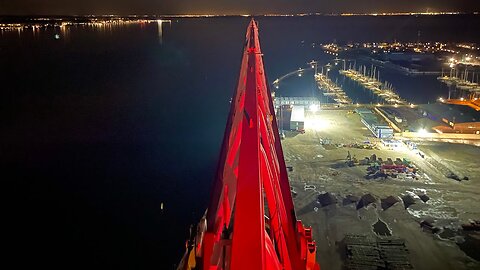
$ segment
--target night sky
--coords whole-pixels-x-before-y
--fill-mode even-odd
[[[238,78],[238,71],[247,18],[183,19],[166,25],[160,38],[159,24],[120,24],[116,27],[46,27],[40,31],[30,29],[0,32],[0,135],[0,171],[6,203],[2,213],[4,232],[2,242],[7,248],[4,265],[14,265],[16,269],[45,265],[50,269],[170,269],[182,255],[190,224],[199,220],[206,208],[214,175],[232,92]],[[0,15],[12,15],[193,14],[338,13],[480,11],[480,0],[0,0]],[[419,29],[424,41],[478,41],[478,16],[356,17],[347,18],[314,16],[290,19],[261,18],[265,42],[262,46],[271,64],[270,74],[282,75],[320,54],[322,49],[304,45],[330,42],[334,40],[361,41],[418,40]],[[57,33],[61,34],[60,41],[54,38]]]
[[[395,1],[389,0],[41,0],[0,0],[0,15],[73,15],[96,14],[117,14],[121,15],[132,14],[243,14],[319,12],[324,13],[339,13],[350,12],[354,13],[371,12],[399,12],[454,11],[469,12],[480,11],[480,1],[476,0],[399,0]]]

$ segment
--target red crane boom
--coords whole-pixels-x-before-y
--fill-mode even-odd
[[[238,84],[231,103],[231,107],[225,132],[210,205],[187,244],[187,250],[178,269],[193,269],[212,270],[229,269],[233,270],[256,269],[295,269],[320,270],[319,266],[316,262],[316,245],[312,238],[311,228],[306,228],[296,218],[272,100],[265,73],[258,35],[258,24],[252,19],[247,30]]]

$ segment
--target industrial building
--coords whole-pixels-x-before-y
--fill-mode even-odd
[[[290,130],[302,131],[304,130],[305,116],[305,106],[297,105],[293,105],[292,110],[290,122]]]
[[[280,130],[304,131],[305,115],[305,106],[301,105],[282,105],[277,108],[277,112],[278,118],[277,116],[278,125]]]
[[[476,134],[480,134],[480,111],[477,111],[472,108],[467,106],[449,104],[439,103],[434,104],[425,104],[420,107],[420,113],[424,116],[439,123],[439,125],[432,128],[439,133],[453,133]]]
[[[404,146],[404,144],[400,141],[399,140],[385,139],[386,140],[382,140],[382,145],[386,148],[394,150]]]
[[[393,129],[384,122],[383,121],[379,121],[377,117],[370,109],[362,108],[358,108],[354,111],[359,114],[361,118],[361,122],[378,138],[384,139],[385,138],[392,138],[393,136]]]
[[[315,106],[320,106],[320,102],[318,98],[314,97],[275,97],[274,101],[274,105],[277,109],[279,106],[286,105],[301,105],[306,107]]]
[[[277,120],[278,121],[280,130],[285,130],[298,131],[303,132],[305,127],[305,111],[307,107],[310,111],[314,107],[316,111],[320,106],[320,102],[318,98],[312,97],[274,97],[274,104],[278,115]]]

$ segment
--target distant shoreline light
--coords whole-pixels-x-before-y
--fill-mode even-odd
[[[5,15],[7,14],[0,15],[0,18],[5,17],[20,17],[40,19],[69,18],[69,17],[100,18],[153,18],[163,17],[166,18],[199,18],[206,17],[204,18],[215,17],[238,17],[236,16],[247,17],[255,16],[262,17],[291,17],[314,16],[416,16],[420,15],[423,16],[446,15],[479,15],[480,11],[467,12],[451,11],[443,11],[439,12],[382,12],[360,13],[295,13],[289,14],[275,13],[253,14],[154,14],[146,15],[148,14],[140,15],[142,14],[118,15],[111,14],[97,15],[90,14],[82,15],[36,15],[32,16],[14,15]]]
[[[446,12],[405,12],[383,13],[310,13],[286,14],[256,14],[258,15],[242,14],[231,15],[227,14],[192,14],[138,15],[61,15],[53,15],[49,16],[45,15],[32,16],[0,15],[0,30],[4,31],[13,30],[21,30],[26,27],[30,27],[37,28],[55,26],[53,27],[64,26],[71,24],[103,26],[107,24],[149,22],[157,22],[157,20],[165,20],[179,18],[207,18],[230,17],[294,17],[317,16],[337,16],[341,17],[358,16],[431,16],[454,15],[479,15],[480,12],[469,12],[471,13],[461,12],[450,11]],[[9,23],[8,18],[17,18]],[[24,21],[18,22],[18,18],[23,18]]]

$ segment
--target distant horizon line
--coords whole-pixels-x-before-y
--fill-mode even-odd
[[[443,11],[441,12],[382,12],[360,13],[321,13],[317,12],[311,13],[294,13],[290,14],[286,13],[272,13],[250,14],[130,14],[126,15],[118,14],[75,14],[71,15],[61,14],[63,15],[55,14],[25,14],[21,15],[17,14],[0,14],[0,17],[74,17],[128,17],[137,18],[160,17],[183,18],[198,18],[221,17],[292,17],[315,16],[416,16],[420,15],[425,16],[450,15],[480,15],[479,11],[464,12],[458,11]]]

